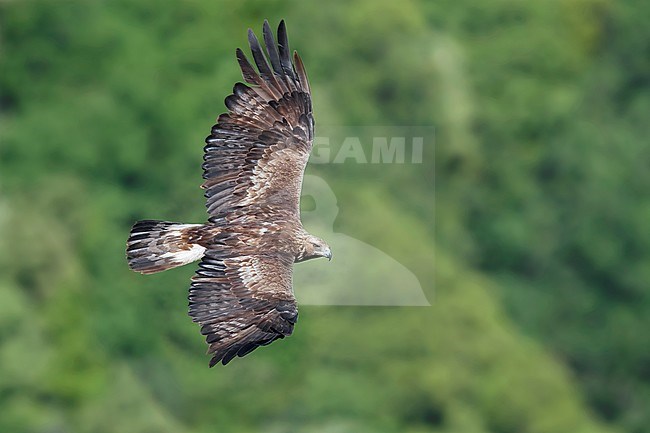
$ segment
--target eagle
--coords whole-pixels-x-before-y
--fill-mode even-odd
[[[278,24],[277,42],[266,19],[263,25],[263,48],[253,31],[248,29],[248,40],[256,70],[240,48],[235,52],[245,83],[237,82],[225,102],[228,112],[221,114],[205,141],[202,186],[207,203],[208,222],[204,224],[185,224],[154,220],[137,221],[132,227],[127,243],[126,255],[130,269],[143,274],[156,273],[200,260],[189,289],[189,316],[199,325],[209,347],[210,368],[220,362],[225,366],[236,356],[242,357],[259,347],[290,335],[298,318],[298,311],[292,285],[293,263],[321,257],[332,259],[331,249],[325,241],[307,232],[301,224],[299,205],[304,171],[313,145],[314,127],[310,87],[302,60],[296,52],[291,56],[284,19]]]

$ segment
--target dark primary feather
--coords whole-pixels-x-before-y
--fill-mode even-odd
[[[255,62],[262,78],[264,80],[269,84],[269,88],[272,92],[272,96],[277,99],[281,98],[283,94],[282,89],[277,80],[275,74],[271,71],[258,40],[254,32],[249,28],[248,35],[249,44]]]
[[[290,56],[290,50],[286,28],[284,21],[283,19],[279,24],[278,33],[278,40],[279,54],[282,67],[285,75],[289,77],[294,78],[295,76]]]
[[[278,51],[271,29],[269,24],[267,20],[264,20],[263,29],[263,35],[265,43],[270,62],[275,73],[281,76],[283,75],[282,68]]]
[[[299,80],[300,80],[301,84],[308,94],[310,92],[310,88],[305,68],[301,58],[300,57],[297,52],[294,51],[293,57],[294,59],[295,68],[297,72]]]

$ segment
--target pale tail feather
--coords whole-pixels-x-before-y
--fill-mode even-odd
[[[137,222],[132,228],[127,243],[127,259],[129,267],[134,271],[146,274],[155,273],[194,262],[202,258],[205,252],[205,247],[191,241],[200,237],[200,233],[203,226],[199,224],[183,224],[161,221],[145,220]]]

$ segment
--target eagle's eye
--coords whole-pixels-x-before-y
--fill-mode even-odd
[[[319,243],[315,242],[311,242],[311,244],[315,247],[319,247],[320,245]]]

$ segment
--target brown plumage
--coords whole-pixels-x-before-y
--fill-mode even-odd
[[[247,34],[256,70],[238,48],[236,54],[246,84],[237,83],[225,102],[229,112],[221,114],[206,141],[203,168],[204,187],[209,217],[207,224],[183,224],[143,220],[134,225],[127,243],[127,259],[132,270],[146,274],[165,270],[201,259],[198,270],[192,280],[189,296],[189,316],[199,324],[209,346],[210,366],[220,362],[225,365],[236,356],[244,356],[256,348],[291,334],[298,315],[292,284],[292,263],[319,257],[331,257],[330,249],[324,241],[305,232],[300,221],[299,202],[303,174],[312,146],[314,126],[309,85],[303,63],[296,52],[290,57],[285,23],[280,21],[277,46],[267,20],[263,27],[264,51],[252,30]]]

